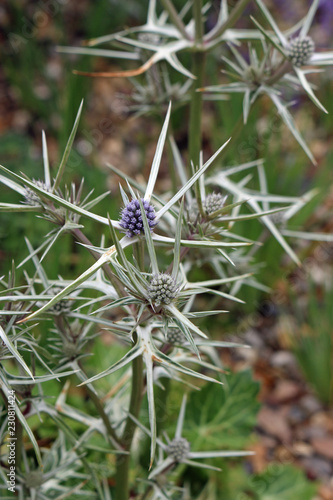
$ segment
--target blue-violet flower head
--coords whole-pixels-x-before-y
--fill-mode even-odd
[[[139,200],[133,198],[123,209],[121,215],[120,225],[126,230],[126,236],[130,238],[144,233],[144,226],[140,206]],[[151,230],[158,224],[155,220],[156,216],[154,208],[147,200],[141,199],[145,211],[149,226]]]

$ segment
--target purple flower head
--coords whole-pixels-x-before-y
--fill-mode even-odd
[[[121,216],[120,224],[126,231],[126,236],[130,238],[136,236],[140,234],[144,234],[144,226],[142,218],[139,200],[133,198],[126,206],[122,211]],[[147,200],[141,199],[151,232],[157,224],[155,221],[156,216],[154,208]]]

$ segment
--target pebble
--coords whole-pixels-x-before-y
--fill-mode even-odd
[[[331,464],[327,460],[313,456],[314,457],[307,457],[302,460],[303,465],[309,478],[312,479],[330,478],[332,474],[332,468]]]

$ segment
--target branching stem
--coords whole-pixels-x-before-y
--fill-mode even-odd
[[[139,417],[143,388],[143,361],[142,356],[139,356],[132,361],[132,386],[129,410],[129,414],[137,418]],[[128,500],[129,496],[129,473],[131,456],[130,453],[127,455],[118,455],[116,463],[116,481],[115,500]],[[122,445],[126,451],[130,452],[136,426],[133,420],[129,416],[127,418],[122,437]]]

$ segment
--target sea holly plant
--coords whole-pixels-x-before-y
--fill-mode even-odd
[[[186,498],[193,493],[184,473],[188,466],[217,471],[216,459],[250,456],[252,452],[242,446],[251,425],[243,425],[242,438],[235,446],[210,437],[208,452],[186,437],[186,421],[194,420],[188,411],[185,419],[186,393],[210,393],[207,387],[214,386],[213,405],[221,400],[218,426],[233,406],[232,394],[221,358],[221,349],[240,346],[240,339],[217,338],[209,319],[228,314],[229,309],[244,307],[247,286],[266,292],[270,290],[255,274],[267,263],[256,260],[256,251],[274,237],[293,264],[302,264],[289,238],[329,241],[329,236],[295,229],[289,222],[317,194],[315,190],[291,196],[273,191],[262,158],[245,163],[224,161],[226,153],[249,117],[252,104],[263,93],[268,94],[304,151],[315,160],[296,127],[282,95],[283,88],[303,89],[319,108],[323,109],[307,80],[308,67],[332,64],[332,53],[317,53],[309,32],[318,3],[314,0],[305,19],[283,34],[262,0],[238,0],[232,9],[222,0],[214,27],[205,20],[211,15],[210,4],[195,0],[178,12],[171,0],[149,1],[146,23],[88,41],[85,47],[58,47],[59,52],[112,58],[137,66],[110,72],[81,74],[96,77],[130,77],[133,83],[136,114],[156,113],[163,122],[148,177],[133,178],[124,173],[122,166],[106,165],[120,179],[119,190],[111,195],[120,202],[117,210],[98,215],[94,206],[111,196],[109,192],[93,195],[83,182],[64,185],[64,174],[78,132],[83,103],[79,109],[64,152],[57,169],[49,163],[46,133],[42,134],[43,177],[32,179],[23,164],[18,172],[1,165],[0,181],[4,189],[11,189],[19,201],[0,204],[1,212],[34,214],[50,223],[50,231],[37,246],[26,236],[27,256],[0,281],[0,385],[4,402],[14,390],[17,431],[17,491],[20,499],[72,498],[74,494],[104,500]],[[243,109],[231,138],[219,132],[220,147],[210,157],[202,147],[203,100],[207,97],[213,104],[236,93],[244,93]],[[57,245],[66,232],[88,252],[85,272],[65,269],[63,276],[47,276],[45,264],[58,258]],[[173,114],[180,106],[189,107],[187,152],[181,151],[177,142],[177,132],[171,125]],[[207,58],[220,64],[225,76],[238,80],[213,86],[204,79]],[[167,147],[171,188],[157,182]],[[250,2],[256,10],[249,28],[239,28],[237,24]],[[1,449],[1,476],[6,485],[7,451]],[[8,416],[2,406],[1,439],[7,438]],[[251,406],[251,423],[258,403],[248,404],[239,396],[236,411],[242,414],[241,404]],[[244,223],[257,224],[257,237],[252,239]],[[90,234],[88,221],[99,227],[103,235]],[[178,406],[172,415],[171,395]],[[247,42],[249,58],[240,48]],[[95,48],[100,44],[111,44],[112,48]],[[236,424],[229,435],[237,435]],[[255,401],[257,390],[250,394]]]
[[[333,64],[333,51],[315,52],[315,43],[308,33],[319,4],[319,0],[314,0],[308,13],[300,23],[290,29],[286,35],[281,31],[262,0],[254,0],[270,28],[264,29],[256,18],[252,17],[253,22],[263,36],[258,49],[249,42],[247,58],[241,48],[232,42],[228,43],[231,57],[221,57],[227,66],[228,70],[222,70],[236,81],[220,85],[208,86],[204,90],[208,92],[228,94],[229,93],[243,93],[243,119],[246,124],[251,107],[260,96],[265,94],[271,99],[282,119],[312,162],[316,163],[314,157],[304,139],[300,133],[288,108],[290,103],[286,102],[283,95],[288,87],[294,92],[302,88],[318,108],[327,113],[326,109],[313,92],[313,87],[307,79],[307,75],[318,71],[318,67]]]

